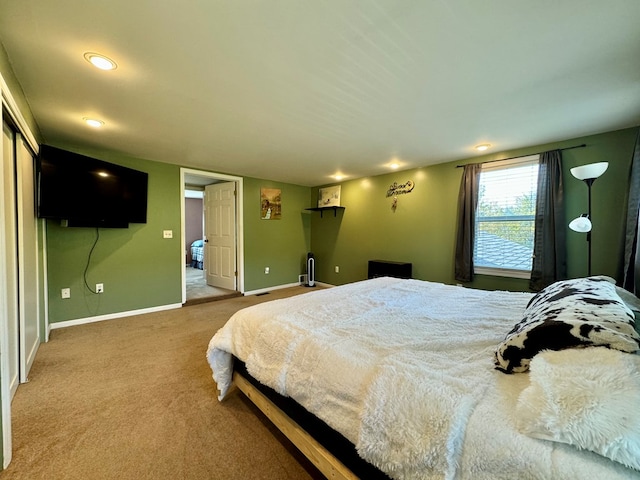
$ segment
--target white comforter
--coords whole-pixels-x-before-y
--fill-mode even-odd
[[[493,349],[520,318],[532,294],[482,291],[422,281],[379,278],[252,306],[236,313],[211,340],[207,354],[222,400],[231,384],[232,354],[245,362],[249,373],[262,383],[295,400],[355,444],[360,455],[394,478],[400,479],[603,478],[636,478],[633,472],[598,456],[566,445],[531,439],[515,431],[514,411],[518,395],[528,384],[527,374],[505,375],[493,369]]]

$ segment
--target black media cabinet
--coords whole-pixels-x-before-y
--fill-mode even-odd
[[[412,263],[398,262],[379,260],[368,260],[368,279],[385,276],[408,279],[412,277]]]

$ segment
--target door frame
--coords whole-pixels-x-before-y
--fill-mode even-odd
[[[8,287],[6,280],[8,274],[5,241],[6,220],[3,214],[0,218],[0,337],[0,393],[2,440],[2,468],[6,469],[11,461],[12,453],[11,418],[11,404],[10,371],[7,356],[9,350],[8,331],[9,333],[7,305]],[[4,186],[4,157],[2,145],[0,145],[0,197],[4,200],[5,195]],[[3,109],[0,107],[0,126],[3,120]],[[0,144],[4,137],[0,135]]]
[[[181,220],[181,254],[180,258],[182,285],[182,304],[186,303],[186,272],[184,266],[184,258],[186,250],[185,225],[185,175],[200,177],[211,180],[211,184],[217,181],[235,182],[236,186],[236,253],[237,275],[236,290],[243,294],[245,290],[244,285],[244,269],[243,206],[243,178],[241,177],[199,170],[187,168],[180,168],[180,175]]]
[[[2,345],[2,355],[6,362],[7,379],[9,387],[9,400],[13,399],[21,380],[21,366],[22,362],[21,341],[21,329],[19,277],[20,268],[18,254],[19,250],[18,235],[18,197],[17,182],[16,147],[18,141],[18,134],[13,124],[3,118],[2,127],[2,157],[0,179],[3,184],[3,200],[4,204],[2,230],[3,237],[2,246],[3,281],[4,281],[2,302],[3,308],[3,323],[6,328],[1,334],[7,339]],[[5,127],[10,135],[5,136]]]

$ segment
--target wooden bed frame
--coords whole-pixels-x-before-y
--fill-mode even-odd
[[[341,461],[297,423],[238,371],[233,372],[233,385],[239,389],[301,452],[326,478],[333,480],[358,480],[359,477],[348,468]],[[636,272],[640,270],[640,242],[639,240],[634,265]],[[640,285],[636,285],[634,294],[640,297]],[[387,477],[378,470],[382,476]]]
[[[307,458],[326,478],[334,480],[358,480],[359,477],[355,475],[340,461],[293,420],[283,411],[238,372],[233,373],[233,384],[257,406],[264,414]]]

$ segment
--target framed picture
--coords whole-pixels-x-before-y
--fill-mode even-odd
[[[319,189],[318,202],[318,207],[327,207],[340,206],[340,201],[341,185],[332,186]]]
[[[281,189],[265,188],[261,188],[261,218],[267,220],[277,220],[281,219]]]

